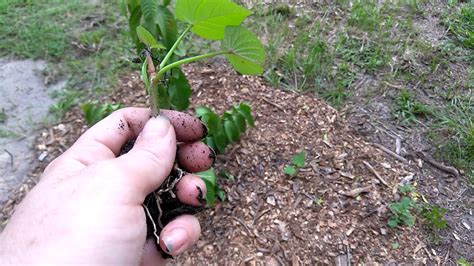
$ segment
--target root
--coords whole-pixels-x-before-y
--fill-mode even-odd
[[[174,189],[176,185],[181,179],[184,175],[184,171],[179,168],[174,168],[177,172],[177,176],[174,180],[170,180],[172,179],[168,177],[165,181],[166,183],[164,187],[157,191],[153,192],[154,195],[156,200],[158,211],[158,220],[157,220],[160,231],[164,227],[161,220],[163,213],[161,206],[162,201],[160,195],[169,192],[172,198],[176,198],[175,192],[174,194],[172,190]],[[155,224],[153,223],[153,224],[155,228]]]
[[[146,213],[152,224],[154,229],[153,233],[156,238],[157,245],[158,243],[159,245],[160,238],[157,234],[157,230],[156,225],[154,222],[150,213],[147,206],[144,204],[142,204],[143,208],[144,208]]]

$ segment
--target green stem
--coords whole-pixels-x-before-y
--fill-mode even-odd
[[[179,66],[183,64],[189,63],[208,58],[213,57],[219,55],[231,53],[228,51],[216,51],[218,52],[214,52],[187,58],[174,62],[160,69],[157,75],[157,79],[159,79],[163,76],[165,72],[171,69]]]
[[[169,60],[180,43],[184,37],[191,29],[193,25],[189,25],[182,33],[178,38],[166,55],[162,62],[160,64],[160,69],[164,67]]]
[[[152,115],[154,117],[158,116],[160,114],[160,110],[158,100],[158,93],[157,89],[158,89],[155,82],[154,81],[151,85],[150,90],[150,99],[151,103]]]

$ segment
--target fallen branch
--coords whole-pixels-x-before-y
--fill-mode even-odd
[[[400,161],[406,163],[408,163],[408,160],[397,154],[389,149],[385,147],[380,144],[376,143],[372,144],[381,150],[395,158]]]
[[[390,187],[389,185],[381,176],[368,162],[364,161],[362,161],[366,166],[377,178],[381,183],[388,187]]]
[[[418,155],[424,160],[433,166],[443,171],[454,175],[458,178],[460,174],[458,170],[455,168],[451,166],[447,166],[437,161],[429,155],[423,152],[418,152]]]

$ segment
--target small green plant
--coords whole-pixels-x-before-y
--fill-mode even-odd
[[[292,164],[285,166],[285,168],[283,170],[284,173],[291,176],[296,176],[300,168],[304,167],[307,155],[306,151],[303,151],[297,154],[292,157]]]
[[[66,112],[67,112],[75,106],[77,102],[77,97],[76,99],[77,94],[76,92],[68,91],[63,91],[58,93],[53,97],[60,97],[59,101],[51,105],[49,111],[53,114],[55,118],[59,118],[63,117]]]
[[[444,217],[446,210],[437,206],[427,203],[418,203],[418,199],[420,196],[413,185],[408,184],[400,187],[399,190],[403,197],[402,197],[400,201],[392,203],[388,206],[391,212],[391,215],[388,221],[388,227],[393,228],[404,225],[412,227],[415,224],[416,216],[418,216],[424,225],[435,232],[447,227],[447,222]]]
[[[446,209],[435,206],[428,204],[426,204],[422,207],[421,214],[424,219],[426,225],[433,230],[439,230],[443,229],[447,227],[447,222],[444,217],[445,213],[446,213]]]
[[[399,226],[405,225],[410,227],[415,224],[415,217],[412,213],[412,210],[415,206],[415,202],[411,198],[404,196],[400,201],[392,203],[388,206],[392,214],[388,221],[388,226],[391,228],[395,228]]]
[[[121,104],[111,104],[107,103],[103,104],[99,104],[98,102],[91,102],[82,105],[82,109],[84,113],[86,121],[89,126],[91,126],[95,124],[113,112],[123,107],[123,105]]]
[[[456,261],[457,265],[462,266],[471,266],[472,264],[463,257],[460,258]]]
[[[234,106],[231,110],[227,111],[220,117],[211,109],[207,107],[200,107],[196,108],[196,114],[208,128],[208,135],[205,139],[205,143],[211,147],[216,151],[220,153],[224,153],[226,147],[233,142],[239,140],[241,135],[246,131],[248,125],[252,127],[254,126],[254,119],[251,113],[251,107],[244,103]]]
[[[224,55],[238,73],[248,75],[259,75],[263,73],[263,65],[265,61],[265,52],[262,45],[256,35],[241,25],[244,20],[251,14],[249,10],[228,0],[177,0],[174,13],[168,8],[171,1],[141,0],[121,0],[121,11],[128,17],[130,35],[141,61],[141,79],[150,98],[152,113],[155,116],[159,114],[161,108],[167,109],[184,110],[189,107],[192,93],[191,87],[185,75],[181,70],[182,65],[217,56]],[[196,113],[208,128],[208,134],[204,141],[209,146],[219,153],[223,153],[228,145],[238,140],[245,131],[248,125],[254,127],[254,121],[249,104],[240,103],[219,117],[210,107],[200,107],[196,109]],[[193,56],[186,56],[187,50],[183,48],[183,41],[191,43],[191,33],[209,41],[220,41],[220,49]],[[224,200],[225,192],[217,187],[217,177],[214,168],[199,174],[206,183],[207,193],[207,201],[210,206],[215,204],[216,199]],[[179,35],[178,30],[178,22],[184,23],[184,29]]]
[[[419,116],[426,116],[432,113],[431,109],[426,105],[416,100],[412,94],[408,90],[404,89],[400,91],[400,92],[396,100],[396,116],[403,122],[415,122]]]
[[[252,13],[248,10],[228,0],[176,0],[176,19],[184,23],[186,27],[178,37],[177,22],[167,6],[169,1],[164,2],[161,6],[156,0],[122,1],[122,10],[128,15],[131,36],[143,61],[142,68],[142,79],[150,96],[153,114],[157,116],[160,108],[173,108],[179,110],[185,110],[189,105],[189,99],[191,95],[191,89],[184,74],[179,67],[186,64],[220,55],[224,55],[233,67],[241,74],[252,75],[262,74],[265,57],[264,49],[258,38],[249,30],[241,26],[242,22]],[[221,49],[216,51],[181,59],[185,55],[179,46],[189,31],[209,41],[219,40]]]

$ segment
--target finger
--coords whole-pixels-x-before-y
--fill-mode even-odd
[[[135,139],[142,130],[149,118],[151,113],[148,108],[124,108],[113,113],[93,126],[82,135],[65,154],[65,156],[72,157],[86,165],[99,161],[114,158],[118,155],[122,147],[128,140]]]
[[[131,185],[143,198],[157,188],[169,174],[173,166],[176,152],[176,139],[174,130],[168,119],[160,116],[149,120],[135,142],[134,147],[127,153],[115,159],[114,162],[119,169],[125,176],[130,178]]]
[[[85,132],[65,154],[65,155],[82,163],[82,165],[88,165],[95,162],[116,157],[125,143],[129,140],[135,139],[142,130],[144,126],[151,116],[151,112],[149,108],[123,108],[113,113],[101,121]],[[162,113],[168,117],[177,131],[176,135],[178,141],[183,142],[195,141],[203,138],[207,133],[207,129],[200,120],[190,115],[175,111],[171,111],[163,110]]]
[[[140,263],[141,266],[146,266],[165,265],[165,261],[157,249],[155,242],[155,240],[150,239],[146,241],[143,252],[142,259]]]
[[[179,166],[189,172],[193,172],[193,173],[207,170],[212,166],[215,160],[216,155],[213,149],[203,143],[199,141],[192,143],[183,143],[178,146],[178,150],[177,159]]]
[[[178,184],[176,185],[177,195],[180,201],[185,204],[196,206],[202,206],[206,204],[206,200],[205,197],[207,192],[205,184],[203,180],[198,176],[189,174],[182,177]]]
[[[182,253],[192,246],[199,238],[201,230],[199,223],[196,217],[189,215],[183,215],[178,217],[165,226],[163,230],[160,235],[160,245],[162,249],[170,255],[174,256],[178,255]]]
[[[197,118],[191,115],[184,113],[176,111],[168,110],[162,110],[161,113],[162,114],[169,118],[171,122],[175,129],[177,140],[180,142],[193,142],[201,139],[206,136],[208,131],[206,126]]]

